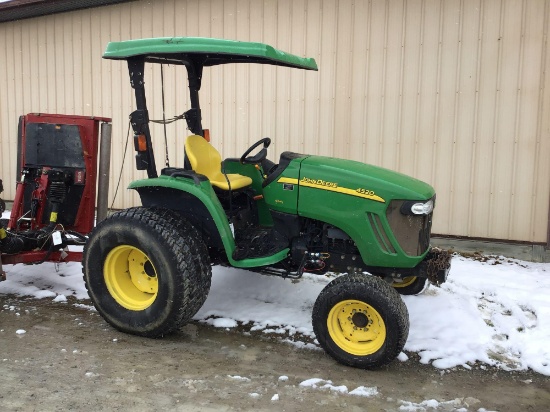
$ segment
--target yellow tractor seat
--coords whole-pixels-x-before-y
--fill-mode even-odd
[[[192,168],[195,172],[206,176],[209,180],[212,186],[225,190],[237,190],[249,186],[252,182],[252,178],[238,174],[224,174],[221,170],[221,156],[217,150],[208,142],[203,137],[196,135],[190,135],[185,142],[185,151]]]

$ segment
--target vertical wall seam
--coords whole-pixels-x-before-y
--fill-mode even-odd
[[[260,125],[260,129],[263,129],[264,119],[264,110],[260,110],[259,113]],[[259,70],[259,74],[260,84],[264,84],[264,79],[265,71],[262,67],[262,70]],[[265,17],[265,5],[263,2],[261,5],[261,11],[262,21],[264,21]],[[262,88],[262,92],[260,95],[260,101],[261,105],[263,105],[265,100],[264,97],[263,93],[263,89]],[[263,30],[260,30],[261,36],[261,40],[263,43],[264,39],[264,34]]]
[[[516,180],[518,170],[517,165],[519,140],[520,140],[519,131],[521,111],[522,84],[525,43],[526,13],[526,0],[522,0],[522,4],[521,30],[519,55],[518,64],[517,87],[517,93],[515,114],[514,137],[512,169],[512,180],[511,185],[512,191],[510,199],[509,217],[507,220],[507,237],[512,238],[513,225],[510,217],[515,216]]]
[[[72,101],[71,102],[71,110],[70,108],[71,113],[74,113],[76,104],[76,94],[75,90],[76,88],[75,81],[76,81],[75,77],[75,73],[76,67],[73,53],[70,53],[68,58],[70,62],[71,70],[71,84],[72,86],[69,92],[72,96],[71,97]],[[74,50],[74,46],[75,42],[73,34],[73,26],[71,20],[70,25],[71,33],[69,33],[69,41],[70,45],[69,50]],[[66,44],[62,47],[67,50]],[[65,110],[67,110],[67,106],[65,104]],[[67,36],[62,36],[65,38]],[[66,27],[66,25],[63,26]]]
[[[496,187],[495,188],[496,179],[497,147],[500,113],[501,86],[503,65],[502,62],[503,57],[504,29],[504,20],[506,9],[505,0],[501,0],[500,7],[499,37],[497,55],[497,75],[495,81],[496,85],[496,89],[494,105],[493,129],[491,151],[491,171],[489,179],[490,179],[490,195],[488,205],[489,209],[488,211],[489,221],[488,230],[490,231],[493,226],[493,212],[495,207]]]
[[[348,54],[348,60],[347,64],[348,68],[347,85],[348,99],[347,104],[350,109],[346,111],[347,113],[347,122],[346,122],[348,131],[345,135],[345,141],[346,147],[344,151],[347,158],[353,157],[350,150],[351,146],[351,136],[353,136],[354,125],[352,125],[351,118],[351,108],[353,104],[352,92],[353,88],[353,74],[354,70],[353,59],[353,48],[355,37],[355,21],[354,17],[355,13],[355,3],[352,3],[351,7],[352,9],[351,15],[350,30],[350,48]],[[333,138],[334,141],[334,135]]]
[[[4,84],[7,76],[0,76],[0,145],[6,144],[6,140],[3,137],[4,131],[9,125],[9,119],[5,119],[4,116],[6,112],[5,103],[4,94],[7,94],[7,85]],[[3,67],[7,73],[7,50],[6,31],[5,26],[0,26],[0,69]],[[3,162],[0,165],[0,172],[4,179],[9,176],[9,172],[5,170],[5,166]],[[6,187],[4,196],[9,196],[8,198],[13,198],[12,190],[7,184]],[[14,179],[10,179],[7,181],[11,181]]]
[[[53,59],[54,63],[54,74],[55,82],[54,86],[55,94],[54,92],[55,97],[54,100],[55,104],[54,113],[59,113],[60,109],[58,106],[58,101],[59,89],[58,78],[57,74],[59,70],[58,63],[59,63],[57,59]],[[58,55],[58,49],[57,51],[59,41],[56,28],[59,24],[59,15],[53,15],[53,26],[54,42],[53,46],[54,50],[54,56],[61,55],[61,50]]]
[[[22,103],[20,97],[17,92],[17,69],[15,65],[16,59],[16,55],[17,51],[15,49],[15,45],[17,44],[16,37],[16,24],[11,24],[12,32],[12,38],[13,42],[12,49],[12,60],[14,65],[12,71],[13,78],[12,81],[12,89],[14,94],[13,98],[15,111],[14,109],[15,114]],[[10,156],[9,162],[10,166],[10,171],[15,169],[14,159]],[[13,130],[10,130],[10,133],[13,137]]]
[[[473,216],[472,212],[474,207],[474,189],[477,176],[476,171],[476,157],[478,149],[479,117],[479,106],[480,84],[482,60],[483,34],[483,27],[485,4],[485,0],[480,0],[479,13],[477,52],[476,83],[475,85],[474,116],[472,128],[473,135],[472,150],[470,160],[472,166],[470,172],[467,226],[467,233],[470,234],[472,233]],[[487,222],[485,222],[485,233],[487,233]]]
[[[252,88],[249,83],[247,88],[248,94],[247,92],[248,100],[247,104],[248,120],[249,118],[248,125],[248,140],[252,137],[259,140],[260,136],[255,136],[252,132],[253,127],[255,127],[255,122],[252,121],[251,112],[252,103],[253,99],[252,92]],[[248,32],[247,41],[251,41],[252,25],[252,19],[251,15],[252,13],[251,0],[248,0],[247,4],[248,16]],[[212,14],[212,11],[209,12]],[[260,72],[262,71],[258,70]],[[211,2],[210,5],[211,7]]]
[[[93,87],[93,73],[90,73],[90,77],[89,77],[91,84],[92,82],[92,87],[90,87],[91,94],[90,97],[90,103],[91,109],[90,109],[93,115],[94,107],[95,91],[95,87]],[[93,21],[92,17],[92,13],[90,12],[89,16],[89,20],[90,36],[93,31],[93,27],[92,22]],[[93,42],[90,37],[89,45],[90,49],[89,52],[92,53],[93,46]]]
[[[541,62],[539,84],[537,122],[535,136],[536,141],[535,146],[535,158],[533,174],[534,178],[532,202],[530,221],[530,240],[534,242],[535,235],[537,200],[537,191],[536,191],[539,181],[539,175],[538,171],[541,157],[542,120],[544,116],[544,97],[545,87],[546,67],[547,49],[548,21],[549,1],[546,0],[544,4],[543,29],[543,35],[541,53]],[[550,203],[549,205],[549,217],[547,225],[547,246],[550,246]]]
[[[285,136],[285,147],[290,149],[291,142],[295,137],[291,135],[291,119],[292,93],[293,77],[291,73],[286,74],[288,80],[287,81],[286,96],[285,115],[286,119],[285,126],[286,131]],[[293,7],[294,3],[289,5],[288,25],[289,23],[289,33],[288,48],[291,49],[293,33],[293,25],[292,23],[294,15],[294,9]]]
[[[27,78],[23,82],[23,88],[22,92],[24,101],[23,107],[27,107],[28,105],[33,106],[26,100],[26,88],[31,88],[31,84],[33,77],[33,72],[30,55],[33,51],[31,49],[31,31],[27,32],[26,41],[23,48],[23,40],[22,43],[22,48],[21,52],[22,58],[22,66],[25,66],[24,61],[28,59],[28,67],[22,70],[22,75],[28,70]],[[28,97],[32,102],[32,95]],[[22,31],[22,41],[23,39],[23,29]]]
[[[402,120],[404,100],[403,96],[404,84],[405,49],[406,28],[407,8],[407,0],[403,0],[402,7],[403,5],[402,22],[401,45],[400,68],[400,79],[399,90],[397,123],[397,141],[395,165],[396,170],[401,170],[401,152],[402,144],[401,146],[403,123],[403,118]]]
[[[13,98],[13,105],[16,109],[13,111],[16,112],[17,111],[18,103],[18,97],[16,92],[15,55],[15,43],[16,45],[15,36],[15,23],[10,23],[12,43],[9,47],[11,47],[12,60],[8,56],[6,60],[8,62],[12,62],[12,68],[11,72],[12,78],[7,80],[12,84]],[[9,156],[8,162],[10,170],[14,170],[14,164],[13,157]],[[8,131],[10,135],[12,135],[12,131],[8,125]],[[7,70],[8,76],[11,73]],[[9,84],[7,89],[10,90]],[[7,113],[9,113],[9,108]],[[8,139],[9,142],[9,136]]]
[[[29,90],[28,91],[28,96],[30,100],[27,106],[33,108],[33,81],[38,78],[38,71],[37,64],[34,64],[33,59],[36,58],[38,46],[34,51],[33,48],[37,45],[32,43],[32,38],[33,32],[36,33],[36,41],[38,38],[38,29],[35,24],[32,29],[28,34],[27,41],[28,39],[28,43],[27,47],[29,52],[33,55],[29,55],[27,59],[29,65],[28,72],[28,82],[27,86]]]
[[[12,35],[13,43],[13,90],[15,105],[14,103],[15,112],[19,111],[19,107],[22,107],[23,103],[23,98],[17,93],[18,89],[18,76],[21,76],[20,69],[17,65],[17,56],[18,52],[16,46],[21,44],[19,39],[18,41],[17,36],[19,29],[16,25],[13,25]],[[10,159],[10,167],[12,167],[12,159]]]
[[[414,141],[414,148],[413,165],[412,169],[417,177],[419,173],[418,169],[419,159],[419,139],[420,117],[421,110],[420,109],[422,99],[421,98],[422,89],[423,61],[424,30],[425,26],[425,0],[422,0],[421,5],[420,39],[418,62],[417,85],[416,91],[415,114]]]
[[[306,111],[307,107],[306,102],[306,84],[307,80],[305,71],[302,71],[301,75],[302,79],[301,99],[302,121],[302,136],[300,136],[300,149],[302,153],[305,152],[305,137],[307,133],[306,125],[305,121],[306,117]],[[303,7],[303,14],[304,34],[302,44],[303,55],[307,55],[308,21],[308,5],[307,0],[304,0]]]
[[[387,60],[388,35],[389,17],[389,4],[388,0],[386,0],[385,5],[384,35],[383,67],[382,68],[382,89],[380,99],[380,104],[381,108],[380,113],[380,120],[378,142],[378,165],[383,165],[383,145],[385,129],[384,125],[385,117],[385,106],[386,82]]]
[[[9,85],[10,81],[8,73],[9,73],[9,64],[7,64],[11,61],[9,57],[10,46],[13,50],[13,45],[8,45],[8,33],[13,23],[9,23],[3,26],[5,30],[3,30],[4,38],[4,43],[5,47],[4,54],[5,69],[6,75],[4,76],[0,76],[0,79],[3,79],[3,84],[6,95],[5,105],[6,111],[8,118],[4,119],[7,130],[9,130],[9,121],[10,121],[9,117],[10,113],[9,112],[9,108],[7,104],[7,98],[9,98]],[[4,138],[8,138],[9,143],[9,137],[7,136]]]
[[[372,12],[372,0],[369,0],[367,10],[368,15],[367,20],[367,36],[366,43],[367,47],[366,54],[366,58],[365,83],[365,87],[363,101],[363,110],[362,139],[362,160],[366,161],[368,149],[367,144],[369,136],[367,135],[368,113],[369,80],[370,72],[370,54],[371,44]]]
[[[274,68],[273,73],[274,80],[273,97],[273,108],[274,114],[273,118],[278,120],[278,105],[276,104],[277,100],[278,79],[277,72],[276,68]],[[276,10],[276,14],[275,33],[274,37],[278,39],[278,27],[279,11],[279,7],[277,2]],[[275,119],[274,126],[274,131],[275,135],[278,135],[278,123]]]
[[[22,57],[23,49],[23,31],[21,26],[14,25],[14,45],[18,44],[21,48],[21,50],[14,50],[14,63],[19,63],[20,67],[15,67],[14,74],[14,94],[17,96],[16,111],[22,110],[24,111],[25,104],[24,95],[24,88],[22,87],[19,88],[17,84],[17,80],[24,82],[26,81],[24,74],[23,65],[23,55]],[[11,170],[14,170],[16,166],[15,159],[10,157],[10,164]],[[17,59],[17,53],[21,54]],[[16,33],[18,39],[15,41]]]
[[[82,23],[85,15],[83,12],[80,16],[80,26],[76,29],[80,34],[80,43],[78,46],[80,50],[80,57],[78,63],[80,66],[81,73],[80,80],[80,84],[78,85],[80,92],[80,100],[79,105],[80,109],[80,113],[84,115],[85,114],[84,95],[84,68],[85,70],[84,62],[84,58],[83,56],[85,52],[85,48],[83,47],[84,41],[83,25]]]
[[[442,57],[443,22],[445,0],[440,0],[439,27],[439,33],[437,57],[437,65],[435,107],[435,111],[433,119],[434,125],[433,146],[434,144],[434,156],[432,156],[432,171],[431,180],[436,182],[436,176],[438,160],[438,143],[439,123],[440,101],[441,75]],[[447,222],[447,231],[449,230],[449,226]]]
[[[321,75],[317,75],[317,91],[318,89],[316,116],[317,118],[315,134],[315,145],[316,149],[314,154],[318,154],[321,140],[320,131],[320,124],[319,126],[321,115],[321,83],[322,85]],[[319,35],[319,40],[317,44],[317,56],[320,63],[321,61],[320,57],[322,46],[321,46],[323,39],[323,32],[324,31],[320,30]],[[320,27],[324,27],[322,23],[324,10],[321,0],[321,4],[318,23]]]
[[[336,104],[337,82],[335,78],[332,84],[331,96],[332,114],[333,114],[332,119],[331,131],[330,142],[330,149],[329,153],[334,153],[334,138],[336,135],[336,123],[335,119],[336,111]],[[337,77],[338,61],[338,57],[336,48],[338,44],[339,30],[339,8],[340,4],[339,0],[336,0],[336,4],[335,6],[336,10],[334,18],[335,24],[335,29],[333,35],[333,44],[336,46],[332,54],[334,73],[335,77]]]
[[[5,27],[0,25],[0,61],[0,65],[5,65],[5,72],[7,72],[7,45],[5,31]],[[4,103],[3,94],[2,89],[7,93],[7,84],[6,86],[3,84],[7,77],[8,76],[1,76],[0,79],[0,125],[8,126],[8,119],[4,119],[5,110]],[[2,129],[0,129],[0,145],[5,141],[2,136]],[[5,176],[5,174],[2,167],[0,167],[0,172],[2,172],[2,175]]]
[[[457,54],[457,62],[455,78],[455,94],[453,118],[452,146],[451,153],[451,169],[450,182],[449,182],[451,189],[449,207],[449,221],[454,222],[454,213],[456,197],[455,178],[457,172],[456,167],[457,147],[458,117],[461,88],[460,77],[461,73],[462,43],[463,37],[464,11],[464,0],[460,0],[459,25],[458,41]]]
[[[230,69],[232,73],[233,80],[232,93],[232,100],[231,104],[233,115],[233,120],[232,122],[233,128],[230,133],[230,136],[233,136],[231,148],[230,153],[237,153],[238,119],[236,115],[238,111],[237,93],[238,75],[237,68],[231,67]],[[236,26],[238,23],[238,8],[239,6],[237,0],[234,0],[233,19]],[[237,32],[237,28],[235,27],[233,31],[236,38]],[[225,153],[228,154],[227,150]]]

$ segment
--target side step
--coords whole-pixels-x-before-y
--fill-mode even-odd
[[[238,230],[235,234],[236,248],[233,253],[232,258],[237,261],[246,259],[259,258],[271,256],[289,247],[288,240],[278,232],[272,229],[258,228],[248,228],[243,230]]]
[[[275,266],[262,266],[256,267],[250,266],[243,269],[256,273],[261,273],[259,274],[281,277],[284,279],[299,279],[302,277],[309,255],[306,251],[300,265],[296,271],[292,271],[290,267],[282,261],[278,262]]]

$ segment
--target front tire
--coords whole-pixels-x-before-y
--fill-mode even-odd
[[[196,231],[190,224],[171,213],[160,209],[132,208],[115,213],[99,224],[92,232],[84,250],[83,269],[86,287],[95,307],[105,320],[115,328],[124,332],[149,337],[159,337],[177,330],[192,318],[204,302],[210,289],[211,271],[206,250]]]
[[[399,281],[394,281],[391,286],[393,286],[398,293],[402,295],[418,295],[424,292],[429,286],[429,284],[426,277],[409,276],[405,277]]]
[[[315,303],[312,318],[313,328],[317,339],[326,352],[339,362],[346,365],[366,369],[374,368],[387,364],[396,358],[402,350],[408,337],[409,324],[407,308],[395,290],[384,281],[374,276],[358,274],[340,276],[328,284],[320,294]]]

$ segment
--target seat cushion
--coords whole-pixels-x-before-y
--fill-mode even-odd
[[[252,182],[252,178],[237,174],[223,174],[221,170],[221,157],[218,151],[208,142],[203,137],[196,135],[192,135],[187,138],[185,145],[186,153],[192,168],[195,172],[206,176],[210,181],[212,185],[224,190],[237,190],[249,186]]]
[[[252,179],[246,176],[238,174],[229,174],[225,175],[220,172],[219,175],[209,179],[212,185],[221,189],[226,190],[235,190],[243,188],[250,185],[252,183]],[[228,179],[230,183],[230,188],[228,181]]]

